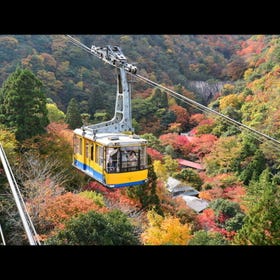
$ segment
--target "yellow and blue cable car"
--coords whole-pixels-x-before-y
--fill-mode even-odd
[[[137,67],[128,63],[120,48],[108,46],[104,48],[95,47],[89,48],[71,37],[71,42],[96,56],[103,61],[116,67],[117,73],[117,93],[114,117],[110,120],[96,124],[84,126],[74,130],[74,139],[73,166],[101,183],[105,186],[113,188],[125,187],[139,185],[145,183],[148,177],[147,154],[146,148],[147,146],[147,141],[132,133],[131,98],[130,88],[127,81],[126,72],[135,75],[137,71]],[[128,131],[129,134],[123,133]]]
[[[94,137],[81,129],[75,129],[74,134],[74,158],[73,165],[78,169],[98,181],[102,184],[110,188],[115,188],[133,186],[145,183],[148,175],[146,149],[146,140],[135,135],[131,135],[111,133],[99,133]]]

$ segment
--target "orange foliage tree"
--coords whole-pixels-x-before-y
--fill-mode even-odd
[[[179,218],[180,223],[184,224],[187,223],[191,223],[195,222],[195,217],[196,213],[190,208],[186,206],[186,202],[180,197],[175,197],[177,198],[172,197],[170,193],[167,189],[164,182],[160,177],[157,181],[157,189],[156,189],[158,197],[160,202],[160,206],[164,215],[170,215],[174,217]]]
[[[41,55],[43,58],[44,64],[53,70],[55,70],[57,66],[57,63],[54,57],[51,55],[47,53],[42,53]]]
[[[221,173],[214,176],[208,176],[205,172],[201,172],[200,175],[201,179],[205,182],[204,183],[202,187],[204,189],[208,189],[216,187],[224,188],[229,187],[237,186],[242,184],[238,177],[233,173],[232,172],[226,173]]]
[[[206,200],[211,201],[215,199],[222,198],[229,199],[234,202],[241,203],[246,192],[246,190],[242,182],[232,173],[227,173],[219,174],[215,176],[208,176],[203,172],[199,174],[204,183],[202,187],[204,190],[199,193],[199,197]],[[242,204],[241,206],[242,210],[243,208]]]
[[[55,135],[65,140],[69,145],[73,146],[73,131],[69,129],[67,124],[65,123],[61,123],[51,122],[47,127],[47,128],[48,133]]]
[[[257,54],[260,54],[261,52],[264,48],[265,44],[264,45],[265,36],[263,35],[257,35],[259,36],[254,36],[245,41],[241,43],[241,49],[237,51],[237,53],[239,56],[243,56],[247,58],[247,57],[254,56]]]
[[[206,119],[205,115],[204,114],[200,114],[199,113],[191,115],[189,121],[191,125],[195,126],[199,125],[199,124],[201,121]]]
[[[181,106],[177,105],[172,105],[171,107],[170,105],[170,110],[174,112],[176,116],[176,123],[180,123],[181,125],[182,130],[184,130],[189,121],[189,114],[187,110]]]
[[[96,204],[93,200],[79,195],[80,194],[74,194],[70,192],[66,193],[48,200],[42,208],[39,215],[41,220],[45,222],[45,230],[51,230],[55,228],[57,229],[61,229],[64,227],[64,223],[71,218],[75,217],[81,213],[86,213],[91,210],[103,213],[107,212],[107,208],[101,206]]]
[[[181,123],[174,122],[176,123],[170,123],[168,126],[168,132],[174,133],[174,132],[178,133],[182,131],[182,127]]]

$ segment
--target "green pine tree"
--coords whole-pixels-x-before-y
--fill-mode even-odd
[[[209,232],[204,230],[201,230],[194,232],[192,239],[189,241],[188,245],[229,245],[229,242],[225,239],[221,233],[215,232]]]
[[[82,119],[81,115],[79,111],[78,104],[75,98],[72,98],[69,103],[67,109],[65,121],[69,126],[70,129],[73,129],[78,128],[82,126]]]
[[[249,211],[244,219],[244,224],[235,237],[234,242],[241,245],[280,245],[280,221],[279,217],[280,207],[279,200],[280,202],[280,189],[270,178],[269,170],[265,169],[262,173],[258,181],[252,182],[250,183],[247,195],[247,202]]]
[[[46,106],[46,98],[42,90],[42,83],[30,70],[26,69],[17,68],[7,79],[3,84],[3,86],[0,92],[0,121],[14,132],[17,140],[20,141],[27,139],[39,134],[43,134],[45,131],[45,127],[50,123],[47,116],[48,112]]]
[[[255,154],[252,160],[245,169],[241,172],[240,177],[240,178],[244,183],[244,184],[248,185],[251,179],[258,178],[259,176],[265,168],[266,166],[266,161],[264,155],[261,150],[256,150]]]
[[[142,205],[143,208],[148,209],[154,209],[158,214],[163,215],[162,208],[161,210],[160,204],[160,200],[156,192],[156,188],[157,184],[156,183],[157,177],[154,170],[151,158],[152,157],[148,156],[148,176],[149,180],[145,183],[135,187],[126,189],[126,193],[129,197],[138,199]]]
[[[152,94],[150,98],[151,102],[158,108],[164,108],[164,109],[168,108],[168,102],[167,93],[165,92],[160,92],[162,91],[158,88],[155,88],[155,89]]]

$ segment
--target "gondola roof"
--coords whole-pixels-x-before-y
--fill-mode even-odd
[[[75,134],[79,135],[87,139],[96,141],[98,143],[105,146],[125,146],[129,145],[138,144],[136,145],[147,143],[147,140],[139,137],[139,136],[134,134],[132,135],[121,133],[97,133],[95,134],[90,131],[79,129],[75,129]]]

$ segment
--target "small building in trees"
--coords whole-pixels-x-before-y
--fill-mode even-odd
[[[182,159],[178,158],[180,159],[177,159],[180,167],[186,168],[186,167],[194,169],[198,171],[202,171],[206,169],[199,163],[193,162],[188,160]]]
[[[209,204],[206,200],[198,198],[193,196],[185,195],[181,195],[181,196],[186,203],[188,207],[189,207],[194,210],[194,211],[198,213],[202,211],[207,208]]]
[[[172,195],[173,197],[177,197],[180,196],[185,201],[187,206],[193,210],[198,213],[202,211],[206,208],[208,207],[208,202],[205,200],[201,199],[197,197],[199,195],[199,191],[190,186],[188,186],[183,182],[171,177],[169,177],[166,182],[166,186],[168,190]]]
[[[168,177],[166,184],[166,186],[168,190],[172,195],[172,196],[176,196],[184,193],[184,194],[192,196],[196,196],[200,193],[197,190],[190,186],[188,186],[184,183],[172,177]]]

